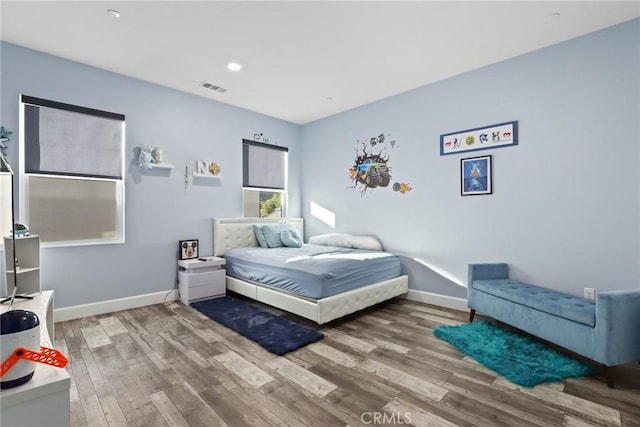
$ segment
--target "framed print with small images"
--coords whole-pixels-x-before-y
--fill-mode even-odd
[[[492,194],[492,155],[461,159],[461,196]]]
[[[492,149],[502,147],[518,145],[518,121],[512,121],[488,126],[445,134],[440,135],[440,155],[445,155],[471,151]]]
[[[192,239],[190,240],[179,240],[179,255],[180,253],[179,259],[181,260],[198,258],[199,250],[199,239]]]

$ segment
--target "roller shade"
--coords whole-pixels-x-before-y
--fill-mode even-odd
[[[285,147],[277,146],[244,139],[243,142],[243,187],[262,188],[285,190],[286,186],[287,161],[288,149]]]
[[[70,105],[22,95],[22,101],[25,105],[24,116],[25,160],[25,173],[74,176],[115,179],[123,179],[123,163],[124,115]]]

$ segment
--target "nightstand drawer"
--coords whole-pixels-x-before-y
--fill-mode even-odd
[[[188,285],[190,289],[196,287],[216,283],[222,283],[224,287],[225,277],[225,272],[224,268],[219,270],[205,272],[191,273],[185,274],[185,276],[188,276]]]
[[[189,288],[188,293],[188,299],[190,303],[199,299],[209,298],[217,296],[224,296],[226,291],[225,286],[221,286],[218,284],[210,284],[201,286]]]
[[[196,300],[220,296],[224,296],[226,292],[226,272],[224,269],[208,270],[196,273],[192,270],[182,271],[178,271],[179,289],[180,301],[187,305]]]

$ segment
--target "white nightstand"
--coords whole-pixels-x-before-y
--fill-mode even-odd
[[[197,259],[182,260],[178,261],[178,276],[180,300],[187,306],[192,302],[204,299],[224,296],[226,292],[226,276],[223,267],[226,262],[223,258],[210,256]]]

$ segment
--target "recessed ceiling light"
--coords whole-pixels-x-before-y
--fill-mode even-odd
[[[115,18],[119,18],[121,16],[120,12],[114,9],[108,9],[107,12],[111,17]]]
[[[231,61],[227,65],[227,69],[234,72],[237,72],[241,70],[243,66],[240,63]]]
[[[558,12],[554,12],[549,14],[548,13],[547,18],[552,19],[560,17],[560,13]]]

